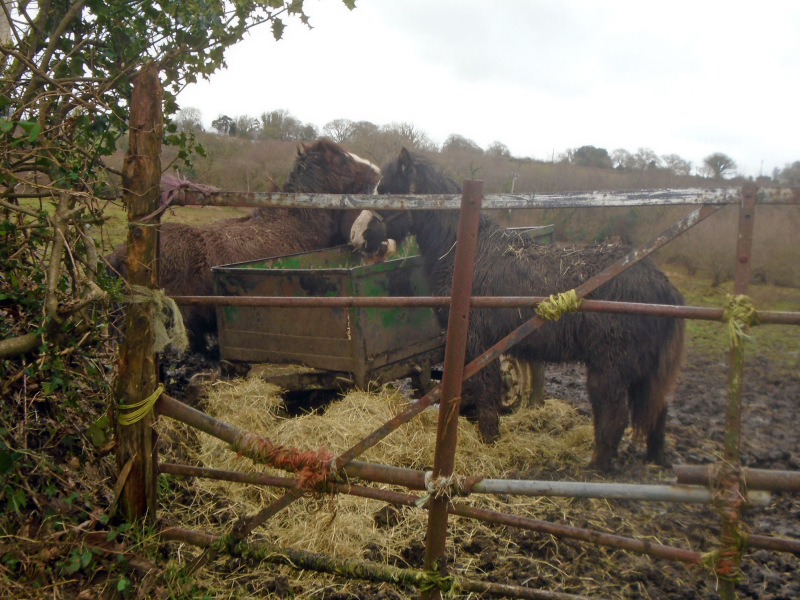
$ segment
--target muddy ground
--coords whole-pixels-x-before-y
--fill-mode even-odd
[[[496,526],[494,534],[456,541],[457,556],[478,565],[486,580],[600,598],[665,599],[719,599],[716,578],[704,569],[612,549],[595,547],[570,540],[558,540],[542,534]],[[800,470],[800,430],[797,413],[800,408],[800,373],[782,366],[776,367],[756,350],[747,354],[743,398],[741,456],[744,466],[762,469]],[[701,465],[715,462],[722,452],[727,384],[727,358],[712,359],[690,350],[670,410],[667,433],[670,463]],[[613,518],[598,521],[591,513],[578,520],[559,521],[559,514],[553,514],[553,522],[654,540],[669,545],[705,553],[716,548],[720,518],[710,506],[652,503],[646,507],[631,501],[614,501]],[[789,600],[800,598],[800,556],[748,549],[742,563],[742,577],[737,586],[738,598]],[[602,476],[579,466],[568,472],[539,471],[519,474],[520,478],[545,479],[601,480],[636,483],[663,483],[670,479],[672,470],[642,465],[642,447],[623,441],[618,469],[612,474]],[[754,534],[800,539],[800,497],[795,493],[777,492],[768,507],[748,509],[742,516],[747,530]],[[583,383],[584,371],[579,365],[550,365],[547,369],[546,395],[571,402],[590,418],[590,410]],[[351,583],[345,589],[335,585],[317,592],[320,598],[341,600],[352,598],[370,600],[419,597],[416,589]],[[276,574],[275,580],[259,582],[247,597],[283,598],[306,593]],[[164,380],[171,381],[174,395],[183,395],[189,375],[208,364],[183,363],[166,368]],[[421,568],[424,554],[424,540],[417,540],[391,561],[399,567]],[[216,565],[221,575],[240,566],[230,562]],[[386,518],[387,510],[375,512],[377,525]],[[369,547],[364,549],[364,559],[371,559]]]
[[[741,449],[742,465],[753,468],[797,471],[800,467],[800,428],[797,421],[800,404],[800,374],[772,368],[765,358],[756,354],[747,357],[744,380]],[[673,464],[701,465],[715,462],[722,452],[726,405],[727,363],[689,352],[681,381],[671,404],[667,432],[669,461]],[[639,589],[629,588],[631,598],[697,599],[718,598],[715,579],[706,573],[657,559],[643,559],[626,553],[616,553],[615,566],[620,577],[637,580]],[[749,549],[742,563],[742,581],[736,586],[740,598],[800,599],[800,556]],[[633,527],[641,531],[656,531],[668,538],[669,527],[682,532],[693,548],[705,551],[712,547],[719,533],[719,516],[711,509],[688,508],[680,505],[663,505],[664,512],[655,523],[639,522]],[[741,516],[747,530],[754,534],[800,539],[800,499],[796,493],[777,492],[768,508],[750,508]],[[580,367],[568,365],[548,368],[548,393],[574,402],[589,414],[590,408],[582,386]],[[623,449],[621,469],[612,476],[615,481],[647,482],[655,473],[641,464],[641,448]],[[637,512],[635,504],[620,503],[621,519],[636,521]]]

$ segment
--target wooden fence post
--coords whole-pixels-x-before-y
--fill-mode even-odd
[[[141,224],[140,219],[156,210],[159,204],[161,167],[160,154],[163,126],[162,100],[163,96],[158,69],[153,63],[144,66],[134,80],[130,109],[129,149],[123,167],[124,200],[128,215],[128,284],[151,288],[157,287],[157,220]],[[126,519],[131,520],[146,517],[152,521],[156,514],[156,480],[157,476],[156,435],[152,427],[154,418],[152,409],[140,420],[130,425],[119,425],[119,409],[115,406],[117,421],[117,465],[119,470],[118,501]],[[153,317],[153,302],[127,302],[125,313],[125,339],[120,349],[118,375],[115,387],[116,404],[135,404],[153,394],[159,384],[154,350]]]

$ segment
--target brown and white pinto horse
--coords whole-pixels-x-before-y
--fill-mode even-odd
[[[351,227],[359,211],[267,207],[256,209],[247,217],[222,220],[202,227],[170,222],[161,224],[159,240],[159,284],[169,296],[187,295],[200,296],[213,294],[212,266],[327,248],[348,242]],[[309,144],[302,143],[298,146],[296,159],[283,191],[297,193],[370,194],[374,192],[380,177],[379,167],[347,151],[331,140],[323,138]],[[189,338],[191,351],[208,352],[206,334],[215,335],[217,331],[216,312],[213,307],[197,306],[183,306],[181,310]],[[125,277],[127,270],[127,245],[123,244],[106,257],[111,270]]]
[[[509,350],[509,354],[522,360],[557,363],[578,362],[587,367],[587,388],[593,412],[595,441],[592,464],[603,470],[612,466],[625,428],[630,421],[636,434],[647,441],[647,460],[663,464],[668,397],[673,389],[680,369],[684,335],[684,321],[672,318],[605,313],[579,312],[548,322]],[[595,244],[563,246],[533,243],[512,235],[485,214],[479,222],[473,293],[479,296],[548,296],[573,289],[631,251],[621,244]],[[390,236],[399,241],[408,233],[414,234],[424,260],[424,271],[433,295],[450,296],[459,214],[455,211],[427,210],[403,213],[401,218],[370,219],[366,216],[359,217],[357,238],[371,239]],[[589,298],[613,301],[681,305],[684,299],[654,262],[646,258],[624,271],[591,293]],[[500,435],[498,414],[501,406],[501,373],[496,360],[465,383],[461,404],[463,414],[477,423],[484,442],[494,442]],[[429,160],[403,149],[398,158],[384,166],[378,193],[453,193],[453,187]],[[535,315],[532,309],[472,309],[467,344],[468,362]],[[441,322],[446,327],[448,311],[439,312]]]

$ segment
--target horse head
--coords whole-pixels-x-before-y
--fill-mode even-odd
[[[377,194],[437,194],[460,193],[461,189],[457,182],[441,173],[434,164],[422,155],[411,152],[404,147],[396,158],[389,162],[381,170],[381,178],[377,188]],[[410,233],[413,223],[411,211],[384,211],[364,210],[354,223],[350,233],[351,244],[357,249],[370,257],[381,251],[382,244],[393,239],[397,245]]]
[[[369,161],[346,151],[333,141],[326,138],[322,138],[310,144],[302,142],[298,145],[295,162],[283,190],[289,192],[344,194],[361,194],[374,192],[380,178],[380,169]]]

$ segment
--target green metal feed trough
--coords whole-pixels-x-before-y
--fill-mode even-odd
[[[430,366],[442,361],[445,335],[432,308],[239,307],[217,307],[221,359],[254,363],[298,363],[309,367],[350,374],[355,385],[364,389],[371,381],[384,382],[430,370]],[[324,250],[213,267],[215,294],[225,296],[289,296],[320,297],[356,296],[428,296],[429,292],[422,271],[421,256],[407,256],[376,264],[362,264],[362,259],[346,245]]]

